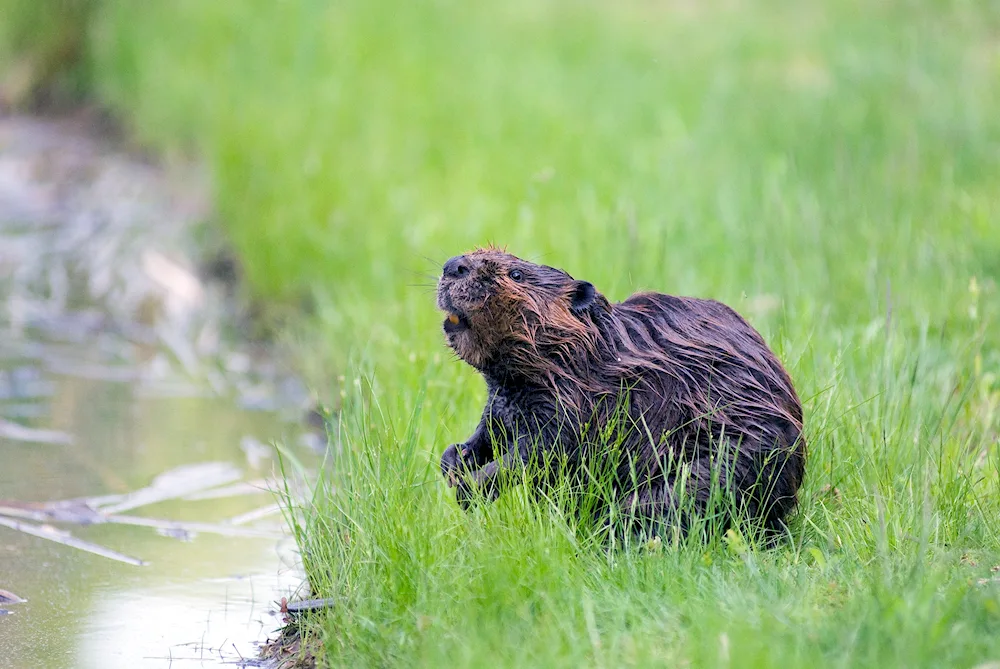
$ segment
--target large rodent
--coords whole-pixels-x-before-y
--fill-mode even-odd
[[[450,446],[441,457],[441,468],[464,506],[477,486],[490,498],[501,493],[502,472],[547,460],[577,466],[610,421],[618,431],[614,469],[615,502],[623,514],[653,533],[668,526],[686,530],[694,513],[704,513],[710,499],[729,499],[727,524],[734,511],[768,530],[782,530],[804,475],[806,445],[802,435],[802,406],[788,374],[758,332],[733,310],[716,301],[642,292],[613,305],[590,284],[555,268],[534,264],[491,247],[452,258],[444,264],[437,292],[437,306],[447,314],[443,327],[450,348],[485,377],[489,396],[479,424],[467,442]]]

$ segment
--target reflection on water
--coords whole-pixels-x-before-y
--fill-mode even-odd
[[[206,664],[256,654],[252,643],[279,627],[272,602],[291,593],[301,582],[291,541],[196,534],[188,541],[161,535],[153,528],[116,525],[62,526],[76,536],[149,562],[148,566],[134,567],[0,527],[0,586],[29,600],[7,608],[15,613],[0,619],[0,667],[122,667],[169,666],[170,658],[205,658]],[[175,466],[201,462],[232,462],[245,480],[260,480],[272,474],[273,461],[255,454],[255,470],[240,443],[250,434],[260,440],[293,437],[295,427],[265,413],[240,412],[227,400],[147,397],[131,385],[52,376],[52,395],[34,400],[45,415],[23,423],[58,429],[74,436],[74,444],[45,444],[0,440],[0,499],[40,501],[127,492],[149,485],[156,475]],[[270,494],[251,487],[233,496],[168,500],[128,512],[136,515],[185,521],[222,522],[274,503]],[[280,516],[267,515],[245,527],[280,529]]]
[[[288,444],[292,454],[308,463],[313,452],[300,442],[300,417],[305,398],[295,381],[282,376],[266,354],[219,334],[227,328],[222,308],[212,311],[212,287],[158,253],[183,232],[171,198],[155,198],[155,177],[58,128],[29,123],[24,128],[0,118],[0,426],[0,508],[7,525],[0,524],[0,587],[28,601],[0,606],[12,614],[0,616],[0,669],[213,666],[257,655],[254,643],[280,627],[274,601],[292,594],[301,583],[294,547],[263,484],[274,476],[274,456],[265,445],[276,439]],[[120,496],[151,486],[166,472],[197,463],[213,463],[225,475],[212,490],[104,500],[102,509],[133,517],[258,530],[258,538],[109,523],[52,522],[78,539],[145,561],[144,567],[128,564],[12,529],[16,521],[44,529],[47,520],[22,516],[27,502]],[[233,478],[252,485],[233,486]]]
[[[260,575],[202,583],[202,592],[195,597],[188,586],[161,587],[141,592],[124,593],[99,603],[95,610],[95,621],[82,636],[75,663],[79,666],[161,666],[170,661],[185,661],[183,666],[198,666],[198,659],[205,665],[231,663],[241,657],[255,658],[257,650],[249,641],[274,630],[279,624],[269,608],[254,600],[263,592],[286,592],[296,584],[290,579],[284,583],[280,577]],[[129,621],[145,619],[139,634],[120,635],[121,630],[135,628]],[[93,658],[100,658],[100,663],[93,664]]]

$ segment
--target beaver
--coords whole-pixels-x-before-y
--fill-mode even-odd
[[[503,491],[503,472],[529,467],[556,453],[564,466],[583,468],[587,452],[614,450],[613,503],[649,536],[673,526],[686,533],[695,514],[706,514],[715,491],[725,495],[727,510],[716,514],[727,528],[738,514],[767,530],[781,532],[787,515],[794,509],[805,469],[806,451],[802,406],[787,372],[759,333],[730,307],[713,300],[639,291],[621,303],[612,303],[590,284],[553,267],[531,263],[493,246],[448,259],[438,283],[437,306],[448,315],[442,325],[448,346],[485,378],[488,398],[480,422],[466,442],[449,446],[441,457],[440,468],[465,509],[476,495],[493,501]],[[614,448],[597,438],[613,422]]]

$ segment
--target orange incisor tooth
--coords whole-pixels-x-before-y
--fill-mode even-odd
[[[449,314],[448,319],[448,321],[452,324],[458,324],[459,320],[458,316],[454,314]]]

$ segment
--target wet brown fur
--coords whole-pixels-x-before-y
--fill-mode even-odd
[[[479,427],[467,442],[450,447],[442,459],[442,471],[459,484],[460,497],[467,484],[493,486],[501,466],[525,464],[540,452],[561,452],[575,462],[593,443],[593,432],[611,419],[612,408],[626,399],[630,433],[622,435],[623,457],[618,467],[622,505],[645,519],[684,523],[675,489],[683,466],[691,474],[683,485],[702,508],[718,485],[735,498],[741,512],[776,530],[795,503],[805,464],[801,405],[788,374],[757,332],[731,309],[715,301],[640,292],[614,305],[590,285],[554,268],[532,264],[491,246],[450,260],[439,283],[438,307],[461,318],[459,325],[445,326],[448,343],[460,357],[484,374],[490,396]],[[509,435],[494,454],[497,433]],[[461,472],[471,472],[471,477],[455,478]],[[719,457],[726,448],[732,456]]]

